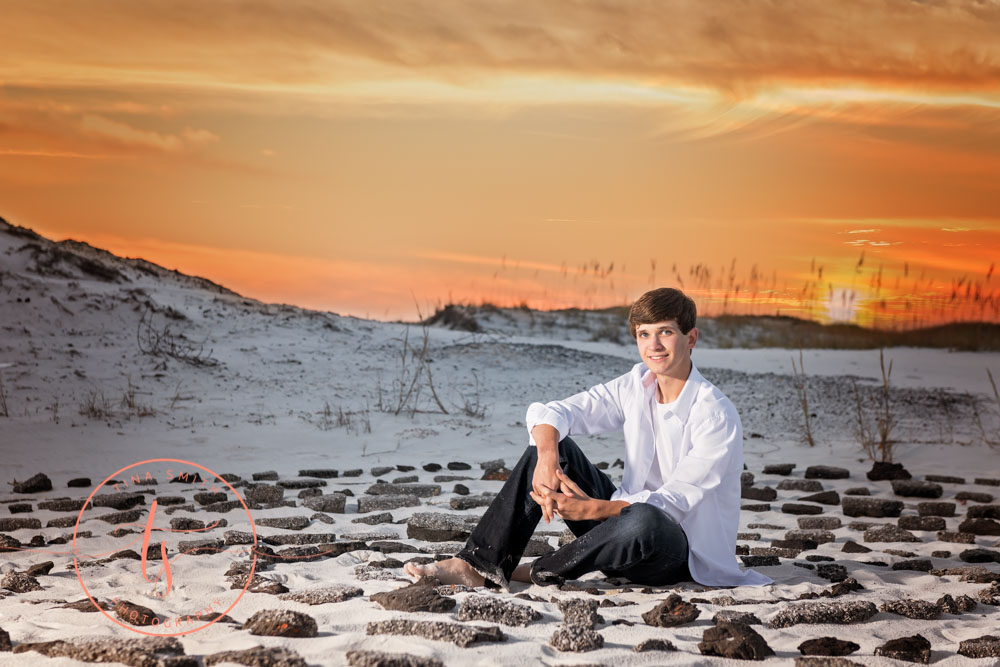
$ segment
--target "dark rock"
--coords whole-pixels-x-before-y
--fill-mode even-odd
[[[969,533],[975,535],[989,535],[993,536],[1000,535],[1000,522],[990,519],[978,518],[964,520],[959,526],[959,532]]]
[[[427,463],[422,466],[423,470],[427,472],[431,472],[431,473],[440,471],[443,467],[437,463]]]
[[[759,541],[761,538],[761,534],[754,532],[737,532],[737,540],[755,541]]]
[[[892,570],[897,571],[914,571],[929,572],[932,568],[932,562],[928,559],[910,559],[897,562],[892,565]]]
[[[832,532],[823,530],[790,530],[785,533],[785,540],[810,540],[818,544],[822,544],[835,542],[836,538]]]
[[[384,609],[411,612],[422,611],[436,613],[444,613],[453,609],[456,605],[456,600],[441,595],[434,589],[442,583],[434,577],[422,577],[419,581],[396,590],[373,594],[369,599],[380,604]]]
[[[981,637],[961,641],[957,652],[961,655],[970,658],[975,658],[1000,657],[1000,636],[985,635]]]
[[[742,555],[740,557],[744,566],[752,568],[776,566],[780,565],[779,557],[774,555]]]
[[[745,470],[741,473],[741,487],[748,487],[753,486],[754,481],[755,477],[753,473],[749,471]]]
[[[247,501],[253,503],[274,503],[279,502],[283,499],[284,489],[276,485],[260,484],[253,484],[246,487],[244,493]]]
[[[906,480],[911,479],[911,475],[900,463],[880,462],[874,462],[872,469],[867,474],[867,478],[872,481],[897,480],[901,479]]]
[[[841,565],[832,563],[822,563],[817,566],[817,576],[832,582],[839,582],[845,580],[847,577],[847,571],[845,567]]]
[[[480,480],[505,481],[509,478],[511,471],[505,467],[498,468],[494,468],[486,470]]]
[[[454,493],[460,495],[469,495],[470,491],[468,487],[463,484],[456,484],[453,490]]]
[[[391,483],[394,484],[415,483],[419,481],[419,475],[406,475],[404,476],[400,476],[392,479]]]
[[[836,602],[824,602],[795,604],[787,605],[781,609],[766,622],[767,626],[771,628],[783,628],[801,624],[850,624],[864,622],[879,612],[877,608],[873,603],[865,601],[838,601]]]
[[[443,663],[435,658],[414,656],[408,654],[366,650],[352,650],[347,652],[346,656],[348,663],[353,667],[443,667]]]
[[[561,625],[550,638],[549,645],[563,652],[584,652],[598,649],[603,647],[604,643],[603,637],[591,628],[577,625]]]
[[[847,553],[868,553],[873,550],[863,545],[857,543],[853,541],[848,541],[844,543],[842,548],[842,552]]]
[[[741,498],[758,501],[769,502],[775,500],[777,497],[777,492],[774,488],[768,487],[741,487]]]
[[[977,506],[970,506],[966,513],[967,518],[979,518],[1000,519],[1000,505],[979,505]]]
[[[683,601],[681,597],[675,594],[671,594],[654,608],[642,614],[642,618],[648,625],[660,627],[673,627],[694,621],[700,614],[700,610],[693,604]]]
[[[200,493],[196,493],[193,497],[194,501],[203,506],[227,501],[227,495],[223,492],[202,492]]]
[[[99,494],[94,496],[91,501],[92,507],[108,507],[118,510],[126,510],[131,509],[137,506],[146,504],[144,495],[139,493],[112,493],[110,494]]]
[[[299,533],[295,534],[268,535],[260,537],[261,541],[267,544],[275,546],[315,544],[323,544],[333,542],[336,538],[335,534],[331,533]]]
[[[181,496],[160,496],[156,498],[159,506],[165,506],[180,505],[185,503],[186,499]]]
[[[864,540],[867,542],[920,542],[921,540],[908,531],[891,525],[868,528],[864,533]]]
[[[818,547],[818,543],[810,539],[782,539],[780,540],[771,540],[771,546],[775,548],[790,550],[798,552],[810,550],[814,550]]]
[[[84,477],[71,479],[67,483],[67,487],[73,488],[90,487],[92,483],[90,478]]]
[[[326,480],[315,478],[307,478],[305,479],[281,480],[277,482],[277,486],[287,489],[302,489],[328,486]]]
[[[835,490],[830,490],[806,496],[799,499],[801,501],[818,503],[828,505],[839,505],[841,501],[840,495]]]
[[[472,466],[467,463],[454,461],[447,464],[447,469],[449,470],[456,471],[471,470]]]
[[[955,515],[956,504],[952,502],[943,502],[925,501],[917,504],[917,509],[919,516],[924,517],[936,516],[943,517],[951,517]]]
[[[259,611],[252,615],[243,625],[243,629],[254,635],[301,638],[316,637],[318,633],[318,627],[316,621],[309,615],[299,612],[286,609],[269,609]]]
[[[875,655],[901,660],[926,664],[930,663],[931,644],[925,637],[917,635],[890,640],[881,646],[876,647],[874,651]]]
[[[931,552],[932,558],[947,559],[951,558],[953,552],[946,550],[935,550]]]
[[[12,514],[25,513],[29,513],[33,511],[33,506],[29,503],[13,503],[8,506],[8,511]]]
[[[806,560],[813,562],[826,562],[836,560],[832,557],[823,555],[816,554],[814,555],[807,555]]]
[[[38,509],[43,510],[48,510],[60,512],[78,512],[84,507],[85,499],[56,498],[38,503]]]
[[[497,642],[505,640],[505,635],[497,626],[476,626],[434,621],[418,621],[399,619],[367,623],[366,634],[371,635],[388,634],[410,636],[417,636],[432,640],[452,642],[459,646],[464,648],[480,642]]]
[[[783,464],[769,464],[764,466],[763,474],[770,474],[784,476],[788,476],[797,465],[793,463],[785,463]]]
[[[255,481],[277,481],[279,476],[277,472],[272,470],[273,471],[266,471],[262,472],[252,473],[252,479]]]
[[[34,577],[48,575],[54,566],[53,561],[45,561],[31,566],[25,571],[27,575]]]
[[[430,513],[419,512],[413,514],[407,522],[407,537],[431,542],[464,541],[469,537],[473,525],[468,522],[466,517],[449,514],[429,512]]]
[[[0,532],[7,532],[24,529],[36,530],[41,529],[41,524],[40,520],[36,518],[14,517],[8,518],[0,518]]]
[[[884,612],[891,613],[914,619],[923,620],[933,620],[939,617],[941,610],[937,604],[921,600],[891,600],[883,602],[881,609]]]
[[[397,509],[403,507],[416,506],[420,505],[420,500],[416,495],[408,494],[401,495],[390,495],[362,496],[358,498],[358,513],[365,513],[375,511],[384,511]]]
[[[981,503],[988,503],[992,502],[993,498],[992,494],[964,491],[959,491],[955,497],[957,501],[969,501]]]
[[[308,663],[293,650],[281,647],[264,647],[259,645],[249,649],[218,652],[204,656],[204,665],[208,667],[221,663],[235,663],[252,667],[308,667]]]
[[[202,531],[205,527],[205,523],[202,521],[188,517],[177,517],[170,520],[170,528],[175,531]]]
[[[12,492],[15,494],[28,494],[45,492],[53,489],[51,481],[44,473],[38,473],[28,479],[21,482],[14,482]]]
[[[995,551],[983,548],[975,548],[964,550],[959,556],[961,561],[971,563],[986,563],[993,562],[1000,563],[1000,552]]]
[[[844,490],[844,495],[851,496],[870,496],[870,492],[867,488],[863,487],[852,487]]]
[[[308,498],[302,501],[303,506],[319,512],[332,513],[344,513],[346,505],[346,496],[342,493],[332,493]]]
[[[939,483],[962,484],[967,484],[965,478],[952,476],[929,474],[924,476],[927,481]]]
[[[815,505],[809,505],[794,503],[784,503],[781,508],[781,511],[788,514],[803,515],[817,515],[823,513],[823,508]]]
[[[400,472],[410,472],[416,469],[414,466],[406,464],[397,464],[395,469]]]
[[[783,479],[777,486],[777,490],[797,491],[809,493],[822,492],[824,488],[820,482],[815,480],[793,479]]]
[[[117,599],[114,604],[114,614],[122,621],[131,625],[142,627],[156,625],[162,623],[165,619],[157,614],[152,610],[146,607],[124,600]]]
[[[802,643],[798,646],[798,650],[804,655],[837,656],[844,656],[860,650],[860,645],[850,641],[838,639],[834,637],[827,636],[808,640]]]
[[[759,504],[757,503],[746,503],[741,505],[741,511],[754,512],[768,512],[771,508],[770,504],[766,503]]]
[[[368,488],[365,493],[370,495],[385,496],[396,496],[401,495],[423,497],[429,497],[439,495],[441,491],[440,485],[430,484],[402,484],[376,483]]]
[[[298,472],[299,477],[311,477],[325,479],[338,478],[339,474],[339,471],[335,469],[305,469]]]
[[[748,660],[764,660],[767,656],[774,655],[774,651],[767,645],[763,637],[748,625],[742,624],[724,623],[706,628],[701,641],[698,645],[699,651],[704,655],[710,655],[733,659]]]
[[[996,478],[975,478],[974,483],[980,485],[996,486],[1000,486],[1000,479]]]
[[[466,475],[449,475],[445,474],[443,475],[434,475],[433,481],[440,484],[445,483],[467,481],[475,479]]]
[[[516,603],[493,596],[471,595],[464,600],[458,611],[458,619],[462,621],[478,620],[513,626],[526,626],[532,622],[541,619],[541,613],[526,605]]]
[[[388,512],[383,512],[381,513],[355,518],[350,522],[355,523],[371,525],[375,525],[387,523],[393,523],[394,520],[392,515]]]
[[[316,605],[340,602],[363,595],[363,590],[356,586],[345,584],[338,584],[334,583],[322,587],[285,593],[278,596],[282,600],[298,602],[310,605]]]
[[[311,522],[308,518],[301,516],[290,516],[286,517],[263,517],[255,520],[255,524],[263,527],[276,528],[288,530],[301,530],[309,526]]]
[[[804,516],[797,519],[797,522],[800,529],[809,530],[834,530],[839,529],[842,525],[841,519],[835,516],[825,517]]]
[[[846,516],[855,517],[869,517],[876,518],[900,516],[904,506],[901,501],[859,496],[845,496],[842,500],[842,510]]]
[[[943,488],[938,484],[930,482],[915,480],[894,480],[891,482],[893,491],[897,495],[907,497],[936,498],[940,498],[943,492]]]
[[[937,534],[937,540],[944,542],[966,544],[975,544],[975,535],[969,533],[954,531],[939,531]]]
[[[488,507],[492,502],[495,496],[480,496],[462,496],[450,498],[449,506],[456,510],[466,510],[481,507]]]
[[[642,641],[634,647],[634,651],[638,652],[657,651],[677,651],[677,647],[668,640],[662,639],[650,638]]]
[[[808,466],[804,474],[805,479],[844,479],[849,478],[850,474],[848,469],[831,466],[820,465]]]
[[[933,531],[945,530],[945,522],[943,518],[936,516],[920,516],[906,515],[899,518],[896,524],[901,528],[908,530]]]

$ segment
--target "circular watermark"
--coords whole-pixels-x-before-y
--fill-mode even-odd
[[[95,487],[79,512],[73,534],[74,569],[85,595],[104,616],[124,628],[148,636],[183,636],[205,629],[230,612],[242,598],[253,580],[257,562],[257,536],[253,518],[246,502],[233,486],[220,475],[200,464],[180,459],[159,458],[140,461],[116,470]],[[139,492],[160,485],[163,476],[170,482],[180,482],[208,493],[217,493],[227,489],[236,498],[249,520],[252,544],[238,546],[242,553],[252,556],[245,583],[233,600],[228,603],[228,595],[215,594],[208,600],[192,597],[185,567],[195,555],[213,546],[189,545],[186,551],[175,546],[176,553],[170,555],[167,540],[181,535],[202,534],[220,527],[219,521],[192,528],[163,527],[167,522],[155,496],[149,506],[145,506],[146,495]],[[121,553],[142,540],[137,568],[129,568],[128,576],[115,577],[116,591],[110,600],[112,615],[97,601],[102,597],[93,593],[94,582],[88,587],[83,573],[91,569],[89,561],[103,561],[109,553]],[[118,527],[100,539],[105,547],[81,562],[81,522],[110,518]],[[128,520],[142,515],[141,509],[133,518],[126,496],[141,496],[144,501],[136,506],[149,509],[143,523]],[[158,544],[159,552],[150,557],[150,541],[154,533],[164,535]],[[160,607],[158,611],[139,606],[137,600]],[[85,516],[89,513],[104,512],[103,516]],[[184,594],[177,593],[179,585],[185,589]],[[95,506],[95,498],[101,500],[101,506]],[[211,621],[202,619],[212,613]],[[107,495],[97,495],[104,488]],[[132,528],[141,527],[141,533]]]

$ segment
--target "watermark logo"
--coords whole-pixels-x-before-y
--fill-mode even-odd
[[[230,612],[242,598],[254,578],[257,562],[257,536],[249,506],[233,486],[214,471],[191,461],[164,458],[144,460],[119,469],[95,487],[79,512],[73,534],[74,568],[85,595],[111,621],[135,633],[152,636],[182,636],[205,629]],[[238,547],[239,553],[250,557],[243,587],[219,593],[217,585],[205,582],[225,575],[220,570],[234,562],[216,555],[228,551],[221,537],[222,527],[235,528],[220,517],[231,512],[212,513],[215,518],[205,522],[181,515],[173,523],[160,501],[176,489],[177,493],[194,488],[195,492],[184,496],[181,510],[199,493],[218,494],[220,502],[237,502],[238,527],[245,516],[253,543]],[[116,526],[107,533],[105,526]],[[214,500],[210,495],[200,500]],[[139,548],[137,563],[134,551]]]

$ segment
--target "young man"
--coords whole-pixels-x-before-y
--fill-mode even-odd
[[[457,557],[426,565],[407,564],[405,571],[412,576],[435,575],[444,582],[478,586],[490,583],[508,589],[511,580],[553,585],[595,570],[640,584],[665,585],[690,580],[713,586],[761,585],[773,582],[762,574],[740,568],[735,553],[741,493],[742,426],[734,405],[696,370],[690,357],[698,338],[695,303],[678,289],[662,288],[647,292],[634,303],[629,314],[630,333],[635,337],[641,361],[627,374],[560,401],[532,404],[527,411],[529,446]],[[619,488],[588,460],[569,436],[610,432],[623,429],[626,449],[623,479]],[[577,539],[529,564],[517,564],[540,518],[549,522],[554,515],[563,519]]]

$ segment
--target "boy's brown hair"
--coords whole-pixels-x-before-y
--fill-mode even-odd
[[[672,319],[676,321],[682,333],[686,334],[695,326],[697,313],[694,301],[680,290],[673,288],[659,288],[647,292],[638,298],[631,307],[628,318],[630,335],[635,339],[637,326],[644,324],[651,324]]]

